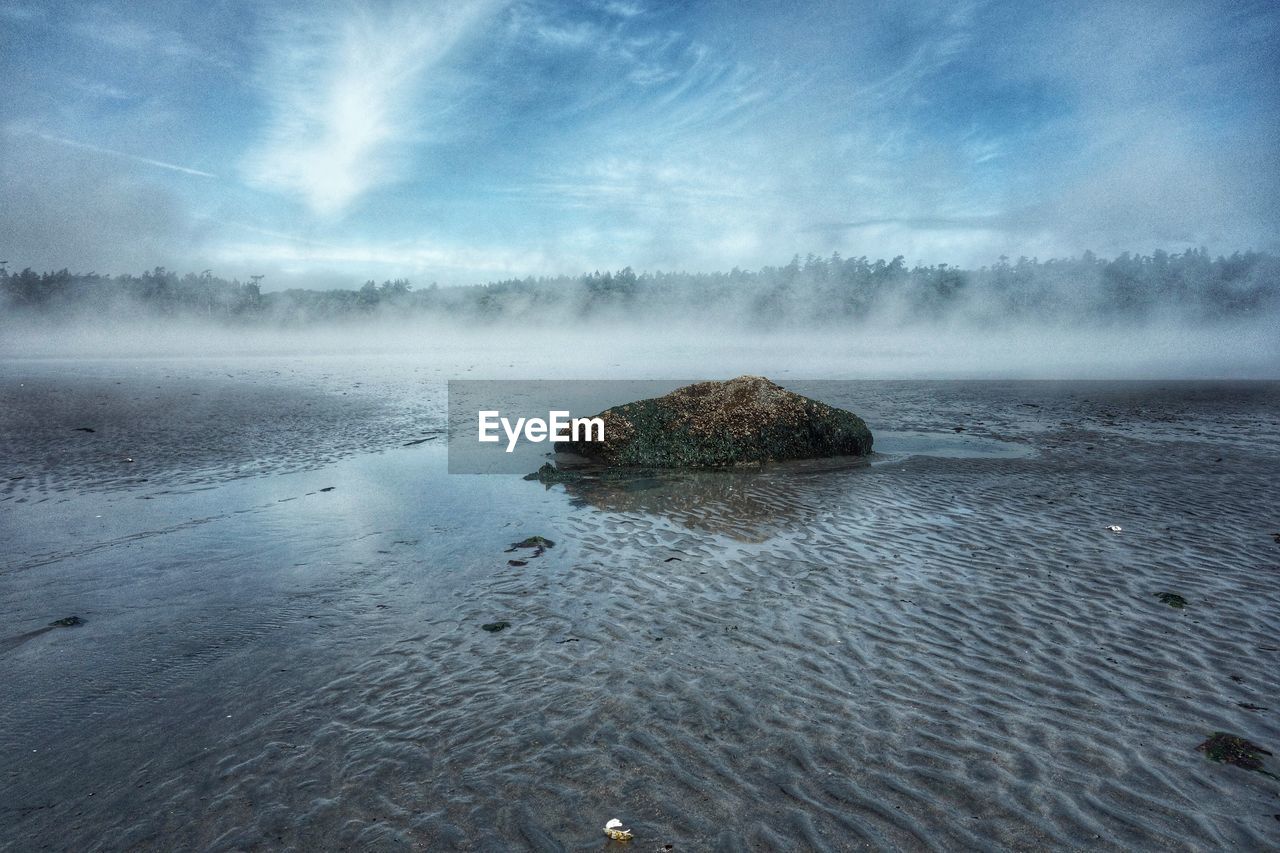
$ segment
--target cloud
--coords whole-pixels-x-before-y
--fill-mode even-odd
[[[626,2],[626,0],[609,0],[609,2],[603,2],[596,4],[597,8],[606,13],[612,15],[622,18],[632,18],[645,14],[646,10],[642,4],[635,2]]]
[[[230,71],[237,67],[218,50],[204,47],[194,43],[176,31],[134,18],[127,18],[104,6],[94,6],[70,26],[71,31],[82,38],[122,52],[144,54],[149,58],[161,56],[180,61],[195,61]]]
[[[127,6],[85,3],[69,13],[0,0],[0,24],[24,36],[0,53],[11,139],[18,124],[46,159],[78,164],[96,183],[85,201],[104,214],[75,220],[112,238],[70,240],[114,261],[112,218],[130,219],[97,188],[120,185],[123,198],[150,204],[148,181],[167,192],[163,206],[207,240],[189,256],[232,264],[235,250],[256,252],[246,263],[363,273],[462,283],[494,275],[567,272],[609,267],[711,269],[785,262],[793,252],[906,257],[911,261],[983,264],[998,256],[1184,248],[1279,248],[1280,68],[1273,59],[1280,14],[1265,4],[1140,0],[1120,10],[1099,0],[1025,7],[1004,0],[952,3],[928,0],[883,9],[872,3],[654,3],[649,0],[322,0],[317,4],[140,0]],[[5,181],[37,193],[36,178],[7,169]],[[49,189],[43,211],[58,210],[61,190]]]
[[[690,39],[679,30],[653,29],[643,19],[647,10],[637,3],[609,2],[565,6],[546,2],[522,2],[509,9],[507,33],[511,40],[530,50],[533,64],[549,59],[555,62],[557,53],[578,53],[587,64],[582,79],[561,81],[572,89],[587,83],[616,97],[618,90],[612,81],[624,79],[640,87],[650,87],[678,80],[688,65],[689,51],[706,51],[704,46],[690,44]],[[590,102],[599,103],[603,99],[597,94]]]
[[[316,242],[276,233],[277,240],[252,242],[225,242],[209,256],[212,262],[235,267],[253,266],[257,269],[277,271],[288,280],[313,282],[316,277],[340,271],[347,273],[346,281],[370,277],[410,277],[419,283],[440,278],[451,284],[479,283],[487,280],[536,274],[554,274],[562,271],[563,256],[552,257],[536,249],[519,249],[506,246],[455,245],[438,241],[375,242]],[[586,268],[587,260],[577,257],[574,268]]]
[[[1067,16],[1061,9],[1021,21],[992,60],[1006,80],[1048,82],[1069,111],[1045,123],[1042,138],[1058,145],[1034,160],[1035,148],[1023,148],[1026,195],[1008,204],[1010,235],[1035,230],[1053,235],[1054,253],[1091,249],[1104,253],[1204,246],[1227,251],[1240,248],[1277,248],[1280,141],[1274,121],[1278,76],[1271,47],[1280,35],[1280,11],[1265,6],[1227,10],[1210,3],[1167,4],[1138,2],[1119,9],[1104,2]],[[1054,50],[1031,46],[1046,39],[1051,31]]]
[[[209,178],[217,178],[214,174],[190,167],[135,155],[45,133],[11,126],[8,132],[38,137],[43,140],[64,146],[128,160],[150,166],[194,176]]]
[[[406,152],[418,138],[420,123],[415,116],[425,90],[431,86],[428,71],[439,64],[495,5],[487,0],[427,7],[407,3],[376,14],[363,7],[344,7],[325,15],[310,9],[298,16],[279,19],[262,46],[265,56],[258,82],[268,101],[270,117],[262,139],[245,161],[245,174],[254,185],[300,198],[314,213],[334,217],[371,189],[398,181],[405,173]]]
[[[66,81],[67,85],[93,98],[122,102],[137,100],[139,96],[136,92],[126,90],[101,80],[95,80],[80,76],[71,76]]]
[[[0,135],[0,185],[4,186],[5,203],[0,206],[0,234],[4,235],[5,256],[14,268],[30,266],[40,271],[67,267],[79,271],[133,272],[159,264],[183,266],[203,237],[192,223],[183,200],[167,188],[129,173],[105,157],[85,157],[75,152],[82,146],[34,143],[37,137],[4,133]]]
[[[1000,139],[974,134],[962,152],[946,155],[947,143],[919,139],[912,122],[924,89],[971,46],[975,26],[972,7],[926,10],[888,47],[862,44],[824,31],[834,23],[821,15],[744,13],[740,16],[663,15],[600,19],[575,6],[521,6],[521,30],[556,63],[556,54],[573,52],[583,77],[558,85],[559,102],[586,106],[561,113],[574,119],[569,135],[554,141],[523,176],[503,176],[493,195],[536,208],[564,226],[540,237],[593,259],[593,265],[707,269],[775,263],[795,252],[840,249],[844,228],[815,233],[814,223],[964,214],[968,211],[938,210],[964,187],[943,177],[956,169],[947,159],[991,162],[1003,152]],[[794,49],[812,62],[779,62]],[[863,16],[858,28],[883,26]]]
[[[0,3],[0,17],[15,22],[25,22],[38,20],[44,18],[44,11],[40,8],[18,3],[11,2],[7,3]]]

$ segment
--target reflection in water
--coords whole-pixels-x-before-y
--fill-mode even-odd
[[[901,459],[910,456],[926,456],[965,459],[1005,459],[1026,458],[1036,455],[1032,444],[1006,441],[984,436],[977,436],[960,432],[946,433],[915,431],[880,431],[875,433],[875,451],[885,461]]]
[[[899,461],[910,456],[987,459],[1025,458],[1034,455],[1034,448],[1025,444],[969,435],[912,431],[877,432],[874,457],[843,457],[717,469],[611,468],[588,463],[572,454],[557,454],[561,480],[574,505],[618,513],[635,513],[667,519],[682,528],[721,534],[742,542],[760,543],[792,527],[803,525],[823,511],[824,503],[817,496],[834,492],[846,494],[857,490],[859,474],[871,464]]]
[[[632,469],[561,463],[564,471],[575,478],[562,482],[574,505],[616,513],[635,513],[665,519],[685,529],[716,533],[743,542],[761,543],[785,530],[803,524],[822,511],[824,502],[815,498],[827,489],[814,490],[813,479],[826,478],[828,487],[846,492],[857,488],[858,475],[869,466],[865,458],[845,457],[724,469]]]

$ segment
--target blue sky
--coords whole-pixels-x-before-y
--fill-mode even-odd
[[[264,272],[272,284],[328,286],[392,277],[447,284],[608,268],[711,270],[785,262],[794,253],[830,253],[978,265],[1008,256],[1208,247],[1213,251],[1280,247],[1280,61],[1280,8],[1272,3],[822,3],[486,0],[447,2],[283,3],[212,0],[89,4],[0,0],[0,256],[15,266],[124,272],[160,265],[232,276]]]

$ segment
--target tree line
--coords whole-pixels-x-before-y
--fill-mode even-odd
[[[1002,258],[993,265],[968,270],[946,264],[908,266],[901,256],[890,259],[796,256],[787,265],[712,273],[599,271],[584,275],[512,279],[471,286],[415,288],[408,280],[369,281],[357,289],[263,291],[258,282],[220,278],[209,270],[181,275],[160,266],[141,275],[23,271],[11,274],[0,267],[0,310],[8,317],[89,318],[171,317],[202,318],[229,323],[303,324],[364,319],[375,316],[469,322],[609,318],[622,321],[676,318],[772,325],[853,323],[886,319],[932,321],[954,318],[991,322],[1026,319],[1095,323],[1167,315],[1195,321],[1277,313],[1280,304],[1280,257],[1253,251],[1212,258],[1203,248],[1178,253],[1124,254],[1108,260],[1092,255],[1050,260]]]

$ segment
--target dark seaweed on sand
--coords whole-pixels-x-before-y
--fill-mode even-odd
[[[534,535],[512,544],[504,553],[511,553],[521,549],[532,549],[531,557],[536,558],[542,556],[547,549],[554,547],[555,542],[538,535]],[[527,565],[527,561],[520,559],[508,560],[508,566],[520,566]]]
[[[523,479],[527,481],[537,481],[549,486],[550,485],[579,481],[582,477],[581,473],[562,469],[548,462],[543,464],[538,470],[524,476]]]
[[[1218,762],[1232,764],[1248,770],[1259,772],[1276,779],[1280,778],[1265,770],[1262,755],[1271,756],[1271,752],[1239,736],[1221,732],[1215,732],[1204,742],[1195,748],[1205,752],[1209,759]]]

